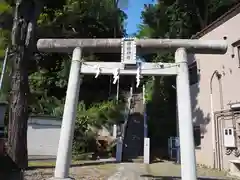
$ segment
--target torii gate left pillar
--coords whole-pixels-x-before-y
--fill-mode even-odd
[[[175,63],[143,63],[135,68],[125,68],[124,64],[115,62],[82,62],[81,59],[82,50],[87,51],[98,51],[116,53],[121,53],[121,39],[40,39],[38,42],[38,49],[47,52],[73,52],[71,68],[69,78],[64,111],[59,143],[54,179],[59,180],[66,180],[71,179],[69,176],[69,170],[71,159],[72,144],[77,105],[80,88],[81,78],[81,74],[114,74],[115,79],[119,74],[124,75],[137,75],[138,78],[141,71],[141,75],[155,76],[160,75],[176,75],[177,85],[178,118],[180,139],[181,159],[181,176],[183,180],[197,180],[194,140],[193,135],[193,127],[191,110],[190,93],[187,59],[187,51],[192,53],[215,54],[224,54],[227,50],[227,44],[223,41],[212,41],[177,39],[173,40],[165,39],[140,39],[136,40],[136,46],[144,52],[155,52],[161,49],[166,49],[175,50]]]

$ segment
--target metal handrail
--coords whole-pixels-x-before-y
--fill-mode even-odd
[[[126,105],[124,116],[125,114],[124,118],[124,122],[122,126],[122,131],[121,135],[122,139],[124,139],[125,133],[126,128],[127,126],[129,115],[131,111],[131,103],[133,95],[133,89],[131,86],[130,90],[130,94],[129,94],[127,106]]]

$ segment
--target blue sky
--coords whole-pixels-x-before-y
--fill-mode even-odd
[[[130,35],[136,32],[137,30],[137,25],[141,23],[141,12],[143,9],[145,4],[153,3],[153,0],[129,0],[128,7],[126,10],[124,10],[128,17],[126,24],[127,33]]]

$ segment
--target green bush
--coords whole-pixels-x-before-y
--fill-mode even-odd
[[[98,148],[98,144],[96,139],[97,137],[97,132],[95,132],[93,128],[100,129],[103,125],[108,128],[109,127],[123,118],[124,103],[122,102],[117,103],[114,101],[105,101],[103,102],[94,104],[88,108],[87,109],[84,103],[85,102],[80,102],[78,106],[77,113],[76,121],[74,138],[73,147],[73,154],[76,156],[81,153],[96,152]],[[112,148],[107,148],[106,151],[107,151]]]

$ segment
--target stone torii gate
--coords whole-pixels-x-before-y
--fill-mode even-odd
[[[64,180],[70,179],[69,174],[69,170],[71,159],[72,144],[78,99],[82,77],[83,74],[95,74],[97,76],[101,74],[110,75],[114,75],[114,84],[119,79],[119,75],[136,75],[137,86],[140,82],[140,75],[147,76],[165,76],[172,75],[176,76],[177,92],[178,116],[181,156],[181,176],[183,180],[197,180],[196,169],[195,150],[193,134],[193,126],[191,110],[190,91],[187,58],[187,53],[212,54],[225,54],[228,46],[225,40],[198,40],[176,39],[40,39],[37,44],[38,50],[45,52],[72,53],[72,58],[65,103],[61,130],[57,156],[55,172],[53,179]],[[147,63],[143,62],[139,64],[136,61],[136,54],[141,53],[155,53],[163,49],[173,51],[175,51],[175,63]],[[122,62],[85,62],[82,58],[82,52],[107,53],[122,53]]]

